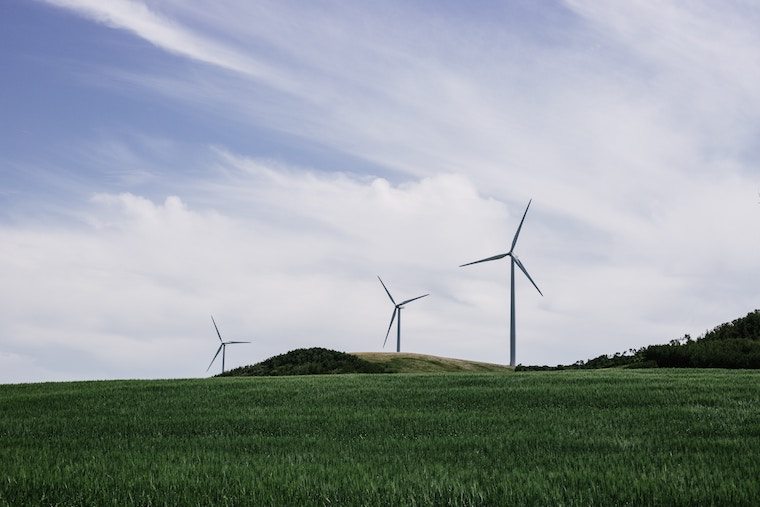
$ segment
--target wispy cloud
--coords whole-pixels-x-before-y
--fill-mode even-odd
[[[241,51],[198,33],[160,14],[140,1],[128,0],[113,0],[106,2],[95,0],[42,0],[52,5],[72,10],[95,21],[112,27],[129,31],[163,50],[224,69],[240,73],[286,90],[291,86],[290,81],[277,70]]]
[[[760,249],[757,168],[760,115],[757,9],[745,3],[675,5],[570,1],[559,7],[531,7],[552,14],[517,20],[509,7],[451,18],[444,7],[389,3],[358,7],[282,2],[102,2],[53,0],[49,3],[146,40],[163,52],[185,57],[187,65],[148,70],[118,61],[96,72],[110,79],[115,93],[154,97],[224,126],[224,135],[165,133],[170,148],[151,147],[148,135],[110,131],[69,151],[85,166],[99,165],[124,176],[119,182],[88,181],[87,192],[101,194],[93,202],[71,204],[81,222],[33,229],[23,223],[2,228],[10,285],[28,291],[17,303],[8,291],[3,296],[18,317],[5,327],[4,336],[52,336],[53,327],[64,329],[76,350],[77,335],[139,341],[165,340],[189,338],[193,365],[205,354],[203,328],[209,308],[221,308],[232,332],[253,330],[265,337],[256,358],[293,346],[317,343],[350,349],[367,348],[388,323],[373,276],[380,271],[402,292],[435,291],[408,322],[418,350],[485,359],[503,356],[506,321],[506,272],[495,265],[466,271],[453,268],[466,260],[501,252],[528,197],[536,199],[523,237],[524,259],[547,297],[520,292],[520,361],[547,363],[572,360],[698,332],[751,309],[757,299],[755,253]],[[82,299],[67,299],[113,325],[70,323],[56,307],[56,273],[71,273],[60,285],[77,287]],[[171,373],[191,375],[187,356],[172,363]],[[36,304],[50,326],[30,326]],[[145,324],[134,324],[123,308],[144,316]],[[314,160],[293,155],[306,144]],[[101,297],[115,287],[128,288],[112,298]],[[28,354],[22,343],[13,340],[14,353]]]

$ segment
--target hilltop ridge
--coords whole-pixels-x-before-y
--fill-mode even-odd
[[[271,357],[259,363],[236,368],[223,373],[218,376],[262,376],[307,375],[361,373],[413,373],[500,372],[504,373],[513,371],[510,367],[501,365],[414,353],[395,353],[367,352],[347,353],[318,347],[297,349]]]
[[[423,354],[403,352],[355,352],[351,354],[369,362],[385,366],[387,373],[422,373],[445,372],[500,372],[504,373],[511,372],[512,368],[508,366],[467,360],[443,357]]]

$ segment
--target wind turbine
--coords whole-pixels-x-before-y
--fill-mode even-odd
[[[222,374],[225,370],[225,354],[227,345],[233,344],[252,343],[249,341],[223,341],[217,326],[214,320],[212,314],[211,318],[217,334],[219,339],[221,343],[207,369],[207,372],[213,364],[220,352],[222,353]]]
[[[378,278],[389,298],[394,305],[394,309],[383,345],[385,347],[392,326],[395,318],[398,314],[397,323],[397,339],[396,352],[400,352],[401,332],[401,311],[404,307],[404,305],[421,298],[428,296],[428,294],[409,299],[397,304],[391,295],[389,291],[378,275]]]
[[[524,221],[531,203],[531,199],[528,204],[521,221],[515,234],[509,252],[461,265],[461,267],[488,261],[497,260],[509,256],[511,260],[511,300],[510,323],[510,366],[515,366],[516,358],[516,329],[515,306],[515,264],[521,270],[530,281],[539,293],[543,296],[540,290],[535,283],[518,257],[515,255],[514,250]]]

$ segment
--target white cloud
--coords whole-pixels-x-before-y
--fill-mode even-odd
[[[508,264],[497,262],[459,269],[458,264],[504,251],[523,210],[480,195],[468,177],[449,173],[394,185],[383,179],[339,173],[323,173],[217,151],[217,177],[188,186],[186,200],[171,195],[159,204],[132,194],[99,194],[80,212],[81,226],[3,226],[0,237],[4,245],[0,273],[14,291],[0,292],[5,346],[15,354],[36,357],[55,373],[44,378],[64,378],[74,370],[86,378],[138,376],[200,376],[216,345],[207,314],[214,312],[225,337],[254,339],[254,344],[229,351],[228,365],[246,364],[298,346],[325,346],[348,350],[378,350],[391,309],[375,276],[382,275],[395,295],[404,298],[431,291],[432,296],[409,307],[405,320],[403,349],[490,361],[507,361]],[[747,235],[735,238],[728,228],[717,241],[745,244],[720,260],[711,249],[699,251],[700,236],[680,228],[692,218],[679,213],[700,210],[699,201],[710,196],[722,202],[738,189],[726,182],[721,188],[689,188],[697,202],[678,203],[658,218],[658,228],[602,244],[565,234],[539,202],[533,203],[517,251],[546,296],[542,299],[522,276],[518,281],[519,358],[526,363],[566,362],[593,354],[624,349],[704,329],[729,307],[744,308],[748,286],[730,291],[713,286],[722,275],[751,270],[758,237]],[[705,208],[696,219],[713,230],[721,230],[720,220],[741,220],[747,208],[740,203],[716,218]],[[75,363],[55,366],[60,349]],[[719,294],[724,305],[717,306],[704,295]]]
[[[228,179],[202,183],[191,198],[201,201],[221,197],[234,203],[234,216],[212,210],[192,209],[175,195],[158,204],[133,194],[96,195],[82,215],[86,223],[76,228],[42,227],[36,230],[6,226],[0,232],[5,247],[2,258],[3,277],[15,291],[2,293],[4,345],[23,354],[31,350],[43,357],[63,346],[72,352],[77,366],[61,365],[61,372],[74,368],[85,376],[199,376],[216,345],[207,314],[214,312],[225,336],[255,339],[255,344],[229,351],[228,365],[248,363],[297,346],[325,345],[348,350],[378,350],[391,311],[375,275],[382,274],[392,291],[402,299],[432,290],[434,297],[410,307],[406,314],[404,347],[413,350],[464,355],[471,349],[457,337],[484,327],[469,313],[468,301],[479,282],[469,280],[455,267],[478,247],[497,250],[503,242],[488,238],[487,231],[507,218],[501,203],[480,197],[465,177],[447,174],[394,187],[384,180],[340,174],[321,174],[299,169],[272,167],[268,163],[225,154],[220,160],[230,171]],[[491,351],[504,348],[498,326],[492,335]],[[484,360],[490,357],[488,346],[474,355]]]
[[[0,383],[16,383],[33,382],[43,380],[53,381],[54,380],[78,380],[82,378],[78,372],[68,376],[54,370],[41,367],[34,355],[25,355],[0,351]]]
[[[413,350],[488,360],[507,359],[507,263],[457,269],[459,263],[505,251],[526,200],[535,199],[518,249],[546,297],[540,298],[525,280],[518,281],[518,360],[530,363],[566,362],[695,333],[755,308],[756,252],[760,250],[756,135],[760,110],[757,10],[743,3],[677,5],[567,1],[567,27],[536,26],[530,37],[502,20],[448,19],[406,4],[332,10],[286,3],[186,2],[96,2],[55,0],[55,4],[139,36],[162,49],[203,64],[150,74],[114,63],[107,76],[190,109],[230,120],[230,129],[252,126],[383,168],[389,181],[339,166],[323,171],[293,165],[287,153],[279,160],[244,157],[219,147],[190,176],[171,171],[172,157],[122,155],[119,144],[106,141],[96,155],[116,167],[125,159],[133,175],[159,178],[162,170],[181,179],[173,186],[163,177],[161,191],[102,194],[81,211],[85,224],[3,225],[3,265],[10,282],[0,296],[9,308],[2,333],[17,354],[26,354],[21,336],[53,337],[59,328],[62,342],[83,353],[100,337],[118,348],[133,347],[155,375],[193,375],[213,349],[207,312],[218,312],[223,333],[260,335],[262,343],[231,352],[230,361],[249,362],[302,344],[371,349],[384,332],[390,312],[374,276],[379,273],[402,295],[431,291],[434,295],[409,310],[405,324]],[[187,340],[186,357],[173,359],[169,345]]]
[[[95,0],[43,0],[49,4],[75,11],[89,18],[114,28],[125,29],[166,51],[262,80],[275,87],[286,89],[293,85],[288,78],[266,64],[234,48],[197,33],[156,12],[140,1],[126,0],[110,0],[106,2]]]

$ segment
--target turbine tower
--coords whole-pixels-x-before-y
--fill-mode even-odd
[[[531,199],[528,204],[521,221],[515,234],[509,252],[461,265],[461,267],[488,261],[497,260],[509,256],[511,260],[511,299],[510,322],[510,366],[515,366],[516,362],[516,326],[515,303],[515,265],[521,270],[541,295],[544,296],[531,277],[522,263],[514,252],[521,229],[531,203]]]
[[[421,298],[428,296],[428,294],[409,299],[397,304],[387,288],[378,275],[378,278],[384,289],[394,306],[394,308],[383,346],[384,348],[394,321],[394,320],[398,314],[397,323],[397,337],[396,352],[400,352],[401,334],[401,311],[404,307],[404,305]]]
[[[215,322],[212,314],[211,318],[218,337],[221,343],[206,371],[208,371],[218,356],[221,351],[222,355],[222,374],[225,370],[225,360],[226,346],[232,344],[252,343],[249,341],[229,341],[225,342],[222,338]]]

